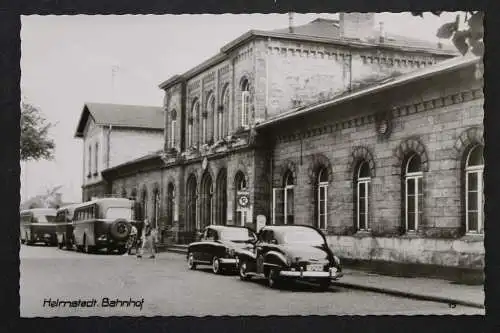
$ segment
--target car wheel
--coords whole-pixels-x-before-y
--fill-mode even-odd
[[[279,287],[279,272],[278,270],[274,268],[270,268],[268,273],[267,275],[268,285],[269,287],[274,289]]]
[[[194,255],[191,253],[189,253],[188,258],[188,267],[190,270],[194,270],[196,269],[196,265],[194,261]]]
[[[220,261],[218,257],[214,256],[212,262],[212,269],[215,274],[221,274],[222,268],[221,270]]]
[[[242,261],[239,266],[239,273],[240,279],[244,281],[248,281],[250,278],[251,277],[247,274],[248,270],[248,266],[246,261]]]

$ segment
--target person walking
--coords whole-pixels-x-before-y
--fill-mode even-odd
[[[150,258],[155,258],[156,256],[155,246],[154,242],[155,234],[153,229],[148,219],[145,219],[144,223],[144,227],[142,231],[142,245],[139,253],[137,256],[138,258],[142,258],[145,248],[147,248],[150,253],[149,259]]]
[[[138,241],[138,232],[136,227],[132,225],[130,235],[127,241],[126,246],[127,252],[123,255],[126,256],[131,255],[132,250],[135,246],[136,250],[136,254],[137,252],[137,245],[136,245]]]

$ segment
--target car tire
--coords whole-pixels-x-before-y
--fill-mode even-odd
[[[248,265],[246,261],[242,261],[239,266],[239,274],[240,280],[245,281],[246,281],[250,280],[250,276],[247,274],[248,270]]]
[[[222,270],[219,258],[215,256],[214,256],[212,260],[212,269],[213,273],[217,274],[221,274],[222,272]]]
[[[194,257],[193,253],[189,253],[188,256],[187,263],[188,261],[188,268],[191,270],[195,270],[196,268],[196,263],[194,261]]]
[[[279,287],[280,285],[279,274],[279,270],[275,268],[270,268],[268,272],[267,277],[268,286],[273,289],[275,289]]]

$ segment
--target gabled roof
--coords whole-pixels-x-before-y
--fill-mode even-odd
[[[110,125],[118,127],[140,128],[156,130],[164,130],[164,113],[161,107],[147,106],[127,105],[96,103],[85,103],[77,127],[75,134],[75,137],[83,137],[83,133],[89,117],[93,119],[97,125]]]
[[[435,43],[390,33],[385,34],[384,42],[380,42],[376,39],[362,41],[357,39],[346,39],[341,37],[340,32],[339,21],[330,19],[318,18],[304,25],[295,26],[291,33],[288,28],[284,28],[266,31],[260,30],[251,30],[243,34],[225,45],[221,48],[219,53],[180,75],[175,75],[167,80],[159,84],[160,89],[165,89],[182,80],[186,80],[213,66],[217,65],[228,58],[228,54],[234,49],[256,37],[266,37],[284,39],[332,44],[349,46],[355,48],[380,48],[399,49],[405,51],[418,51],[428,53],[446,55],[458,55],[458,52],[452,47],[445,45],[441,48]],[[375,29],[373,36],[378,35]]]
[[[139,157],[122,163],[106,169],[101,172],[104,177],[111,172],[117,171],[122,169],[126,167],[139,165],[144,162],[149,161],[155,160],[156,159],[161,160],[163,150],[156,150],[158,151],[151,152]]]
[[[305,114],[323,109],[345,102],[393,88],[419,80],[428,78],[436,75],[461,69],[481,62],[483,60],[478,56],[468,55],[466,56],[458,56],[418,70],[396,76],[392,76],[375,83],[367,87],[364,87],[358,90],[340,94],[336,97],[324,102],[320,102],[305,106],[300,107],[281,114],[277,116],[266,120],[255,126],[259,129],[281,122],[285,120],[295,118]]]

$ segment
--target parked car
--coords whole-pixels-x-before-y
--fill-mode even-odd
[[[188,267],[193,270],[199,265],[211,265],[213,273],[219,274],[225,271],[237,271],[238,268],[235,253],[236,249],[247,249],[252,247],[252,243],[256,241],[256,234],[250,229],[245,227],[212,225],[205,228],[199,241],[189,244],[187,254]]]
[[[319,283],[320,289],[327,289],[330,285],[332,280],[336,280],[342,276],[342,270],[339,258],[335,256],[329,247],[325,238],[321,231],[311,226],[297,225],[283,225],[279,226],[265,226],[258,232],[258,239],[251,248],[238,250],[236,254],[238,262],[239,272],[241,280],[248,280],[253,277],[267,278],[269,287],[276,288],[285,280],[301,280]]]

